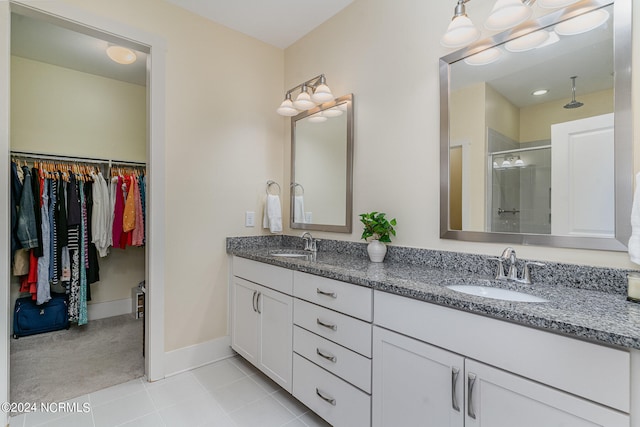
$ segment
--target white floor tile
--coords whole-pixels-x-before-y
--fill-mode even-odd
[[[248,375],[238,367],[238,366],[227,359],[222,361],[201,367],[190,372],[209,390],[212,391],[230,384],[243,378]]]
[[[158,410],[189,400],[195,397],[203,395],[207,391],[189,371],[181,374],[147,385],[147,390],[152,399],[155,406]]]
[[[227,359],[228,361],[242,371],[247,375],[252,375],[261,372],[257,368],[248,362],[240,356],[235,356],[235,357]]]
[[[135,379],[127,382],[94,392],[89,394],[90,402],[95,406],[101,405],[122,397],[140,392],[144,390],[145,379]]]
[[[307,425],[302,422],[300,418],[297,418],[292,421],[284,425],[283,427],[308,427]]]
[[[78,413],[65,416],[43,424],[38,425],[44,427],[94,427],[93,419],[91,413]]]
[[[282,390],[282,388],[269,378],[259,371],[257,374],[250,376],[250,378],[254,381],[269,394]]]
[[[111,427],[119,425],[152,413],[156,411],[151,399],[146,390],[133,394],[92,408],[96,427]]]
[[[61,418],[65,418],[72,414],[63,409],[59,409],[54,406],[50,406],[48,411],[38,411],[25,414],[25,427],[31,427],[53,422],[53,421]],[[75,409],[75,407],[82,408],[85,403],[90,403],[90,399],[89,395],[84,395],[77,398],[69,400],[63,403],[68,403],[68,409]],[[93,410],[92,406],[89,406],[89,411]]]
[[[276,399],[276,400],[297,417],[298,417],[309,411],[307,407],[287,392],[282,389],[271,395]]]
[[[276,400],[269,395],[262,399],[247,405],[230,414],[233,421],[240,427],[253,427],[257,426],[264,427],[280,427],[296,418],[292,413],[285,408]]]
[[[300,417],[300,420],[305,423],[309,427],[331,427],[331,424],[330,424],[311,411],[309,411]]]
[[[12,427],[24,427],[26,416],[26,414],[20,414],[22,415],[14,416],[10,417],[9,422],[9,426]]]
[[[266,396],[267,392],[254,381],[247,377],[242,379],[227,386],[223,387],[211,392],[216,400],[224,410],[228,413],[238,409],[250,403],[258,400]]]
[[[119,427],[171,427],[173,426],[166,425],[163,421],[162,417],[157,413],[154,413],[147,415],[120,425]]]
[[[216,402],[214,398],[206,393],[195,399],[172,406],[163,409],[159,412],[166,426],[177,427],[193,427],[206,425],[210,424],[215,425],[231,425],[230,420],[222,408]]]

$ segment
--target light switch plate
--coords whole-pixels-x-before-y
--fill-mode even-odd
[[[255,212],[251,211],[246,211],[245,216],[245,226],[248,227],[254,227],[255,225]]]

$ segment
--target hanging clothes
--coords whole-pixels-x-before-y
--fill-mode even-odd
[[[30,249],[38,247],[37,227],[36,216],[34,206],[35,206],[31,172],[26,166],[23,167],[24,179],[23,191],[21,195],[16,234],[19,240],[20,245],[25,249]]]
[[[51,299],[49,279],[49,267],[50,259],[49,255],[50,249],[50,230],[49,215],[48,211],[49,207],[49,180],[44,178],[40,178],[41,202],[41,233],[43,240],[42,248],[43,255],[38,257],[37,272],[38,276],[37,283],[37,296],[36,300],[37,304],[42,304],[47,302]]]

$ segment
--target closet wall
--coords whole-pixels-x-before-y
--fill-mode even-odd
[[[23,58],[11,56],[11,150],[66,156],[124,160],[146,162],[146,87],[140,86]],[[125,250],[111,248],[108,256],[99,259],[101,280],[91,286],[92,298],[89,305],[119,301],[126,307],[126,300],[131,298],[131,288],[145,278],[145,248],[129,247]],[[19,296],[17,279],[12,276],[11,291],[13,301]],[[89,307],[90,318],[93,310]]]

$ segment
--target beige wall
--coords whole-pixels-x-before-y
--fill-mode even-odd
[[[145,162],[146,150],[146,87],[139,86],[19,57],[11,56],[11,150],[94,158],[139,161]],[[101,281],[92,285],[92,304],[130,298],[132,288],[145,278],[145,248],[129,248],[125,250],[112,249],[109,256],[99,259]],[[11,289],[13,298],[19,297],[17,279],[12,277]]]
[[[613,90],[607,90],[586,94],[581,94],[576,97],[577,100],[584,103],[584,106],[576,109],[568,109],[562,108],[570,99],[560,100],[536,105],[529,107],[525,107],[520,110],[520,143],[551,139],[551,125],[555,124],[614,112],[614,101]]]
[[[419,2],[403,0],[392,2],[380,0],[356,0],[350,6],[285,51],[285,84],[289,87],[321,72],[326,74],[329,84],[336,94],[353,92],[355,97],[356,135],[355,147],[354,208],[355,227],[351,235],[329,235],[335,238],[358,240],[361,231],[356,214],[372,210],[384,211],[398,220],[396,244],[418,247],[497,255],[504,249],[505,244],[486,244],[439,239],[439,93],[438,58],[450,51],[440,46],[439,40],[451,18],[453,7],[449,2]],[[516,248],[520,257],[554,261],[628,268],[637,267],[629,262],[627,253],[523,246]],[[473,2],[468,10],[479,27],[486,18],[492,2]],[[375,168],[378,152],[389,152],[384,168]],[[640,33],[635,31],[634,56],[636,64],[639,57]],[[635,25],[640,25],[640,8],[634,8]],[[640,86],[636,83],[633,95],[636,101],[640,95]],[[640,113],[636,111],[634,122],[640,123]]]
[[[500,93],[487,84],[486,87],[486,126],[515,141],[519,141],[520,129],[520,122],[521,110],[514,105]]]

